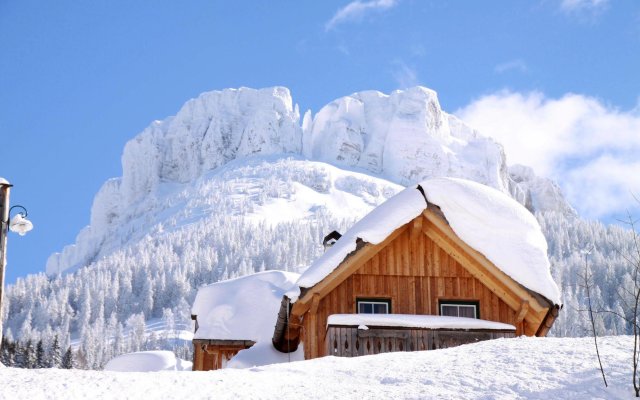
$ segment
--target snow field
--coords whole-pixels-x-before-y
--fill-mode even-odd
[[[123,373],[96,371],[3,369],[0,373],[0,398],[23,399],[161,399],[170,398],[193,399],[280,399],[299,398],[322,399],[545,399],[627,399],[633,396],[631,378],[632,338],[627,336],[601,338],[600,342],[609,388],[604,387],[597,365],[592,338],[530,338],[498,339],[444,350],[404,353],[392,353],[348,359],[333,357],[247,369],[230,369],[206,372],[179,372]]]

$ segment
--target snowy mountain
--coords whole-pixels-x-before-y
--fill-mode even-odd
[[[301,160],[314,160],[370,174],[404,186],[430,177],[449,176],[471,179],[505,191],[511,190],[520,201],[540,209],[570,208],[557,190],[550,195],[546,193],[545,181],[522,169],[516,181],[509,176],[502,147],[491,139],[480,135],[457,118],[442,111],[435,92],[421,86],[387,95],[374,91],[361,92],[336,100],[324,107],[313,117],[307,111],[301,125],[298,111],[287,88],[278,87],[259,90],[244,88],[205,93],[185,104],[175,117],[155,122],[126,144],[122,158],[123,176],[106,182],[95,197],[91,213],[91,224],[78,235],[76,243],[49,257],[46,269],[49,275],[84,266],[129,242],[143,236],[170,214],[184,219],[197,218],[211,212],[211,192],[184,188],[192,182],[204,187],[210,173],[232,161],[255,155],[276,155],[289,154]],[[328,213],[340,212],[341,205],[336,204]],[[366,192],[366,188],[357,189],[355,180],[351,189]],[[364,207],[356,216],[365,213],[372,207]],[[311,170],[320,164],[309,161]]]
[[[302,119],[287,88],[278,87],[258,90],[246,88],[209,92],[187,102],[175,116],[154,123],[126,144],[122,158],[123,176],[106,181],[95,197],[89,222],[73,243],[49,258],[45,274],[27,276],[8,288],[5,307],[7,337],[51,343],[57,333],[64,344],[75,343],[82,352],[85,368],[100,368],[110,356],[128,351],[176,346],[175,341],[145,341],[141,322],[165,320],[171,315],[172,324],[189,325],[189,309],[198,286],[270,268],[300,272],[322,253],[321,238],[333,229],[343,232],[369,211],[411,183],[438,176],[460,177],[481,182],[511,195],[537,214],[549,242],[553,276],[566,292],[563,302],[579,307],[584,299],[576,286],[566,286],[581,263],[578,251],[589,243],[602,243],[608,260],[616,263],[616,276],[625,274],[624,264],[607,240],[614,236],[625,244],[631,239],[627,231],[581,222],[555,183],[522,166],[508,166],[502,146],[441,110],[435,92],[419,87],[386,95],[375,91],[360,92],[333,101],[314,115],[307,111]],[[556,334],[581,335],[582,322],[576,312],[561,314]],[[613,285],[599,294],[612,309],[619,305]],[[609,319],[601,326],[609,333],[622,333],[627,327]],[[575,225],[576,234],[566,234]],[[188,352],[188,342],[181,345]]]

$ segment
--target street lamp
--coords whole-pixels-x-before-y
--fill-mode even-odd
[[[24,207],[20,206],[9,207],[9,197],[11,185],[5,178],[0,178],[0,342],[3,334],[2,323],[2,307],[4,291],[4,280],[6,261],[7,234],[9,230],[23,236],[33,228],[33,224],[26,218],[28,213]],[[17,208],[23,210],[17,214],[11,219],[11,211]]]

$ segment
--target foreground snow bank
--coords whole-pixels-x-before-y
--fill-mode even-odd
[[[348,359],[332,357],[242,370],[229,369],[217,371],[182,373],[169,372],[137,373],[120,373],[93,371],[3,369],[0,375],[0,398],[23,399],[46,398],[59,399],[102,398],[113,399],[132,398],[157,399],[174,398],[197,399],[213,398],[220,399],[352,398],[357,399],[384,398],[441,399],[614,399],[631,398],[633,394],[631,381],[632,337],[605,337],[600,342],[609,388],[604,388],[596,361],[591,338],[522,338],[494,340],[442,350],[406,353],[394,353]]]
[[[145,351],[125,354],[115,357],[106,364],[104,368],[105,371],[126,372],[143,372],[166,371],[190,371],[192,367],[192,362],[182,360],[176,357],[174,353],[170,351]]]

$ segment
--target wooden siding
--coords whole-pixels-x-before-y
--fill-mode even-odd
[[[398,351],[414,351],[438,349],[446,348],[490,339],[515,337],[515,331],[471,330],[460,330],[407,328],[371,327],[367,330],[360,330],[355,326],[336,326],[330,325],[327,329],[326,349],[325,354],[330,355],[348,357],[377,354]]]
[[[221,369],[225,367],[227,362],[241,350],[246,349],[252,346],[255,343],[251,341],[227,341],[205,340],[196,340],[193,341],[194,348],[193,365],[192,369],[195,371],[204,371]]]
[[[416,228],[404,230],[385,247],[364,263],[352,274],[325,296],[318,301],[315,312],[312,308],[303,319],[305,359],[313,358],[326,355],[327,317],[332,314],[356,313],[356,298],[391,298],[392,313],[397,314],[415,314],[438,315],[438,300],[468,300],[479,301],[480,319],[502,322],[516,326],[518,336],[523,332],[525,322],[516,323],[517,311],[511,308],[495,294],[474,277],[452,257],[425,234],[415,234]]]

